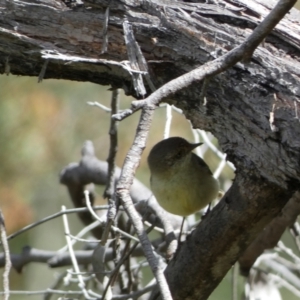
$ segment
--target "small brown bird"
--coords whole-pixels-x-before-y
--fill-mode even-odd
[[[196,212],[203,208],[213,200],[217,198],[219,190],[219,182],[214,177],[205,161],[191,151],[203,143],[192,144],[180,137],[172,137],[161,141],[152,148],[148,157],[148,163],[151,174],[150,182],[152,191],[160,205],[167,211],[176,215],[187,216]]]

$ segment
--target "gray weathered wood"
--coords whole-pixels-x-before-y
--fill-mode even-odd
[[[206,299],[240,255],[257,235],[281,210],[299,187],[300,171],[300,123],[299,119],[300,83],[300,14],[292,10],[258,48],[249,62],[241,63],[209,80],[206,90],[207,105],[201,102],[202,83],[195,84],[179,92],[167,101],[181,108],[195,127],[211,131],[218,138],[220,146],[237,168],[237,177],[232,187],[221,202],[184,243],[168,266],[166,274],[174,299]],[[0,1],[0,72],[9,71],[16,75],[38,76],[47,58],[49,60],[44,78],[59,78],[91,82],[123,88],[128,94],[135,95],[123,34],[123,23],[126,19],[132,26],[136,39],[147,61],[152,82],[157,87],[225,53],[241,43],[263,19],[274,4],[270,1],[257,0],[247,1],[222,0],[205,3],[185,3],[173,1],[96,0],[84,1],[84,5],[79,5],[69,8],[60,1]],[[107,31],[108,35],[107,53],[101,54],[102,44],[102,32],[107,5],[111,8]],[[274,121],[270,122],[270,112],[274,117]],[[145,80],[146,88],[150,91]]]

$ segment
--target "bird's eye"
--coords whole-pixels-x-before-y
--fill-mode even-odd
[[[182,151],[180,151],[176,153],[175,158],[178,159],[182,158],[184,154],[184,152]]]

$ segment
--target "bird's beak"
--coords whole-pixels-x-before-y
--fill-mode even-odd
[[[203,144],[204,143],[196,143],[194,144],[190,144],[191,148],[191,151],[199,146]]]

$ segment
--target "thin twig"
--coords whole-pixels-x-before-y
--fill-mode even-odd
[[[107,182],[105,190],[103,196],[108,199],[109,203],[109,208],[107,212],[107,222],[101,238],[101,245],[104,246],[108,238],[111,227],[115,219],[118,207],[117,207],[114,196],[115,188],[114,182],[116,165],[115,161],[118,148],[118,137],[117,132],[118,122],[112,118],[111,119],[109,132],[110,138],[110,144],[109,155],[107,160],[108,164],[108,171]],[[118,110],[119,106],[119,91],[114,89],[112,93],[111,104],[111,115],[115,114]]]
[[[154,253],[151,243],[143,227],[143,224],[140,216],[136,210],[131,199],[129,190],[133,182],[134,175],[140,161],[142,152],[146,145],[146,140],[148,135],[154,112],[156,106],[148,105],[143,108],[133,144],[127,154],[117,186],[117,196],[121,201],[122,204],[134,227],[152,271],[157,281],[163,299],[168,300],[172,298],[166,279],[163,272],[163,267],[161,263]]]
[[[279,275],[290,283],[299,290],[300,290],[300,281],[298,276],[288,268],[275,260],[275,259],[272,258],[262,259],[262,267],[266,268],[268,273],[271,273],[271,271]],[[252,269],[257,269],[258,264],[255,263],[255,265]]]
[[[50,251],[37,249],[25,246],[20,254],[11,253],[10,257],[12,264],[16,271],[20,273],[25,265],[32,263],[42,263],[46,264],[51,268],[56,268],[64,266],[71,266],[71,259],[69,253],[64,253],[58,254],[57,251]],[[93,250],[78,250],[74,253],[79,264],[86,265],[91,263]],[[105,262],[113,261],[114,256],[113,249],[110,248],[106,250],[105,257]],[[139,246],[132,255],[139,257],[143,256],[143,252],[141,246]],[[5,264],[5,259],[3,251],[0,255],[0,268],[4,268]]]
[[[111,112],[111,108],[108,107],[100,103],[95,101],[96,102],[92,102],[90,101],[86,103],[91,106],[95,106],[100,108],[106,112]]]
[[[165,139],[169,137],[170,136],[170,132],[172,117],[172,107],[169,105],[167,105],[166,108],[166,120],[165,125],[164,134],[163,138]]]
[[[117,266],[117,262],[121,259],[121,237],[120,233],[116,232],[113,232],[113,235],[115,239],[113,245],[113,249],[114,261],[115,267]],[[129,222],[127,222],[128,225],[125,231],[130,233],[131,225],[131,223]],[[115,218],[115,222],[114,225],[117,225],[117,221]],[[128,245],[130,243],[129,241],[131,240],[127,240]]]
[[[130,245],[129,240],[124,248],[123,255],[117,264],[115,268],[112,272],[109,280],[102,294],[103,296],[104,297],[105,297],[107,290],[110,285],[115,279],[116,276],[118,275],[119,271],[120,268],[123,264],[129,257],[133,252],[135,250],[139,243],[137,242],[133,244],[129,251],[127,251]],[[146,232],[149,233],[153,230],[154,226],[148,228]]]
[[[290,229],[289,231],[293,237],[295,241],[295,242],[296,245],[299,253],[300,249],[300,227],[298,222],[296,221],[291,227],[290,225]]]
[[[70,291],[58,290],[46,289],[46,290],[28,291],[11,291],[10,293],[13,295],[35,295],[53,293],[51,294],[66,295],[81,295],[84,293],[81,291]],[[5,295],[3,294],[5,293],[0,291],[0,295]]]
[[[298,297],[300,297],[300,291],[286,280],[278,275],[269,273],[268,275],[276,282],[281,286],[284,287]]]
[[[153,290],[156,286],[156,284],[151,284],[153,285],[149,285],[142,289],[138,291],[134,292],[130,294],[124,295],[119,295],[113,296],[112,300],[122,300],[133,299],[137,299],[144,294]]]
[[[67,291],[61,290],[45,289],[47,290],[33,291],[11,291],[11,294],[16,295],[34,295],[47,294],[68,295],[78,296],[83,295],[82,291]],[[143,289],[139,291],[130,294],[122,295],[117,295],[112,297],[112,300],[122,300],[133,299],[139,297],[155,288],[156,284],[152,284],[147,286]],[[0,295],[5,295],[3,294],[5,293],[0,291]],[[100,297],[96,299],[100,300],[104,298]],[[92,295],[92,291],[87,291]]]
[[[232,300],[238,300],[238,278],[239,272],[239,270],[237,261],[232,268]]]
[[[65,236],[67,244],[68,244],[70,256],[72,261],[73,267],[76,273],[78,273],[79,287],[82,291],[86,299],[90,299],[90,297],[86,289],[85,290],[85,285],[84,281],[82,277],[79,273],[80,273],[80,271],[72,245],[71,240],[71,239],[67,234],[70,234],[70,232],[67,217],[65,213],[62,217],[63,219],[64,228],[66,235]],[[62,206],[62,211],[65,211],[65,206]]]
[[[79,213],[83,212],[87,212],[90,210],[89,209],[85,207],[83,208],[79,208],[67,209],[63,211],[58,212],[42,219],[36,222],[26,226],[20,230],[12,234],[7,237],[8,240],[12,239],[21,234],[39,225],[54,219],[61,216],[65,214]],[[100,205],[102,206],[97,206],[93,207],[93,210],[106,210],[108,209],[108,205]]]
[[[97,239],[93,240],[80,238],[76,236],[69,234],[68,235],[73,241],[87,243],[92,243],[90,242],[96,243],[98,243],[102,240],[95,240]],[[99,222],[94,222],[98,224],[96,225],[99,225]],[[72,244],[74,245],[73,242]],[[93,222],[92,224],[94,224]]]
[[[89,197],[89,191],[85,190],[84,192],[87,208],[88,206],[88,209],[94,218],[103,224],[106,222],[100,218],[95,212],[91,204]],[[112,230],[113,230],[120,233],[126,237],[135,241],[140,241],[137,238],[118,228],[114,226],[111,226]]]
[[[4,253],[5,257],[5,266],[3,274],[3,286],[4,296],[4,300],[8,300],[10,295],[9,282],[9,275],[11,267],[10,253],[9,248],[8,241],[7,239],[5,226],[4,217],[1,210],[0,211],[0,226],[1,240]]]
[[[50,290],[55,290],[60,286],[62,282],[64,277],[66,276],[67,272],[68,271],[65,271],[61,273],[56,279],[52,285],[51,284]],[[49,293],[45,293],[44,296],[43,300],[50,300],[52,295],[53,295],[53,293],[49,291]]]
[[[94,251],[93,255],[92,266],[98,280],[103,283],[104,286],[106,286],[109,280],[107,276],[102,274],[105,273],[105,268],[104,259],[105,255],[106,245],[111,227],[115,219],[117,211],[114,194],[115,187],[114,182],[116,165],[115,160],[117,152],[118,143],[117,130],[117,121],[111,118],[109,133],[110,137],[110,144],[109,155],[107,160],[108,164],[108,171],[107,182],[103,197],[108,199],[109,203],[109,208],[107,212],[107,220],[106,225],[101,238],[100,242]],[[114,114],[118,111],[119,101],[119,91],[114,89],[112,93],[111,104],[111,113]],[[112,290],[110,286],[109,286],[106,297],[103,296],[104,299],[110,300],[112,297]]]
[[[104,198],[111,199],[113,196],[115,188],[114,181],[115,171],[116,165],[115,161],[118,148],[118,136],[117,132],[118,122],[111,118],[110,125],[109,133],[110,137],[110,144],[109,155],[107,160],[108,164],[108,171],[107,182],[106,187],[104,193]],[[116,89],[112,91],[111,106],[111,113],[112,115],[117,113],[119,109],[119,90]]]
[[[151,211],[160,219],[162,224],[164,235],[167,245],[166,253],[166,257],[168,260],[172,258],[176,250],[178,245],[178,241],[177,241],[174,229],[168,217],[166,216],[167,212],[160,207],[155,206],[156,200],[153,195],[148,201],[148,206],[150,210]],[[151,227],[153,226],[152,224]]]
[[[125,246],[123,251],[123,255],[119,261],[116,265],[113,271],[112,271],[109,279],[105,286],[103,293],[102,292],[103,297],[105,297],[110,286],[112,285],[116,278],[119,273],[119,270],[122,265],[127,258],[128,258],[131,253],[136,247],[138,243],[135,243],[132,247],[128,253],[127,252],[128,248],[129,249],[130,244],[130,240],[128,240]]]
[[[76,244],[77,241],[81,241],[82,240],[81,237],[85,235],[85,234],[89,232],[93,229],[99,226],[100,224],[98,220],[96,220],[96,221],[85,227],[75,236],[70,236],[72,239],[72,245]],[[62,249],[57,250],[58,255],[59,255],[67,251],[68,250],[68,246],[67,245],[61,248]],[[97,242],[97,240],[83,240],[89,243],[93,242]]]
[[[223,170],[227,163],[226,158],[226,154],[224,154],[223,158],[220,162],[217,168],[214,172],[213,177],[214,175],[214,178],[218,179]]]
[[[283,242],[282,241],[278,241],[278,242],[277,246],[279,250],[280,250],[284,253],[291,257],[294,261],[295,263],[300,264],[300,258],[295,254],[294,253],[292,249],[285,246]]]
[[[126,289],[128,292],[132,291],[133,283],[133,276],[131,270],[131,262],[132,258],[125,261],[127,262],[124,263],[124,267],[125,267],[124,273],[126,272],[127,281],[127,285]]]

